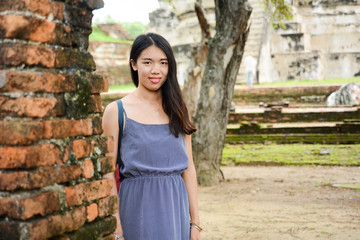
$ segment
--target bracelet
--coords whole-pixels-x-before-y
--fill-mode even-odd
[[[117,240],[125,237],[121,234],[122,235],[118,235],[114,234],[112,235],[116,238],[114,239]]]
[[[190,227],[194,227],[195,228],[200,232],[203,230],[200,226],[195,223],[191,221],[190,222]]]

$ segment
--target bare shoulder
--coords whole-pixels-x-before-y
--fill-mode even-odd
[[[118,120],[118,110],[116,101],[114,101],[107,105],[104,111],[103,117],[102,120],[102,125],[104,133],[105,136],[113,135],[113,130],[118,128],[118,124],[117,126]]]

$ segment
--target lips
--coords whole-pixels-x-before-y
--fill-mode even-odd
[[[161,77],[153,77],[148,79],[154,84],[156,84],[160,82],[161,81]]]

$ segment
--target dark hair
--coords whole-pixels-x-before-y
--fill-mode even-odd
[[[170,121],[169,125],[171,133],[177,137],[181,133],[190,134],[196,131],[196,128],[190,120],[187,107],[183,99],[182,93],[177,78],[176,61],[171,47],[167,40],[158,34],[152,33],[146,33],[148,34],[138,36],[134,41],[131,49],[129,62],[132,80],[136,87],[138,87],[139,81],[138,76],[138,72],[133,70],[131,66],[131,59],[135,63],[143,50],[153,45],[163,50],[167,57],[168,61],[168,76],[161,88],[162,98],[162,106],[165,112],[169,117]]]

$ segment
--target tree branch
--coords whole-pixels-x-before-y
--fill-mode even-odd
[[[205,11],[201,3],[197,1],[196,3],[195,1],[195,11],[197,15],[197,19],[198,18],[202,33],[202,41],[205,39],[209,39],[211,35],[210,34],[210,25],[209,25],[205,15]]]

